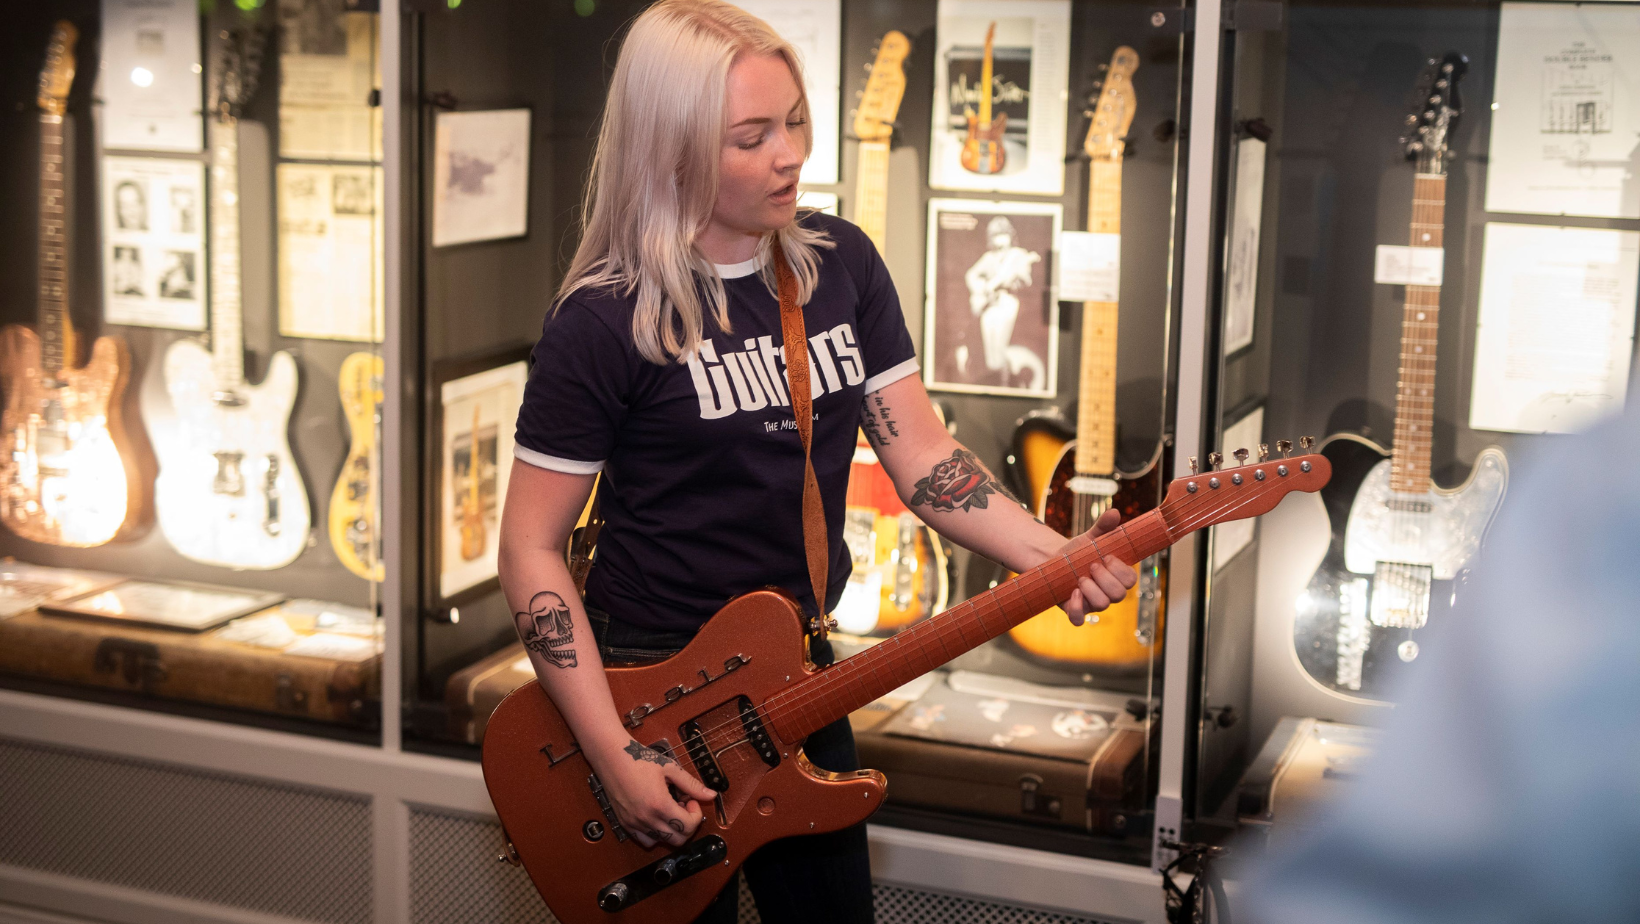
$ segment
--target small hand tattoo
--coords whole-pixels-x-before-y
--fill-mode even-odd
[[[684,833],[684,826],[682,822],[676,819],[668,819],[668,825],[672,830],[680,835]]]
[[[574,645],[572,614],[561,596],[549,591],[542,591],[532,597],[528,611],[515,614],[515,620],[525,647],[539,655],[549,663],[560,668],[572,668],[577,666],[577,654]]]
[[[929,475],[916,482],[911,506],[928,505],[937,511],[951,511],[989,508],[988,495],[995,492],[1010,497],[986,469],[975,454],[966,449],[958,448],[951,457],[936,464]]]
[[[633,761],[646,761],[662,766],[673,765],[677,763],[672,757],[648,747],[639,744],[636,740],[631,740],[623,750],[633,757]]]
[[[897,422],[893,419],[891,409],[886,404],[884,397],[878,393],[874,393],[863,399],[861,411],[861,426],[867,436],[868,440],[874,448],[879,448],[900,436],[897,427]]]

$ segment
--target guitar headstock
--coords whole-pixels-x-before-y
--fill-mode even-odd
[[[1120,159],[1125,149],[1125,140],[1135,115],[1136,101],[1131,78],[1139,63],[1139,58],[1135,50],[1127,46],[1121,46],[1114,52],[1111,62],[1105,67],[1098,98],[1093,107],[1087,114],[1090,120],[1089,130],[1084,143],[1084,150],[1091,159]]]
[[[1406,158],[1417,162],[1419,172],[1437,174],[1445,173],[1445,161],[1449,153],[1449,139],[1462,112],[1462,104],[1458,91],[1458,84],[1467,71],[1468,59],[1460,53],[1451,51],[1439,59],[1430,58],[1421,72],[1416,85],[1416,104],[1406,118],[1405,133],[1399,140]]]
[[[221,32],[218,37],[216,64],[212,69],[207,96],[209,111],[220,121],[240,118],[258,88],[262,63],[268,36],[266,27],[258,25],[249,25]]]
[[[44,64],[39,76],[38,107],[49,115],[61,116],[65,113],[67,101],[76,71],[76,62],[74,50],[79,34],[77,28],[68,20],[59,20],[55,25],[48,45]]]
[[[1282,457],[1271,459],[1265,443],[1258,446],[1258,462],[1221,469],[1222,456],[1216,452],[1209,454],[1209,469],[1198,472],[1195,457],[1190,458],[1191,475],[1171,481],[1160,511],[1171,532],[1188,531],[1219,523],[1253,517],[1269,512],[1290,492],[1316,492],[1328,483],[1332,467],[1324,455],[1313,453],[1288,458],[1292,443],[1284,440],[1276,443]],[[1237,449],[1233,454],[1237,462],[1245,463],[1250,453],[1245,449]],[[1313,439],[1305,437],[1299,442],[1306,452],[1313,444]]]
[[[905,90],[903,63],[910,50],[910,42],[904,34],[892,29],[882,37],[854,118],[854,134],[862,141],[888,141],[892,134],[893,127]]]

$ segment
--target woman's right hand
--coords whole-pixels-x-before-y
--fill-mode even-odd
[[[703,817],[701,803],[713,801],[718,794],[689,773],[673,758],[630,739],[625,746],[588,755],[618,821],[639,844],[649,850],[659,841],[675,848],[683,845],[696,830]],[[673,798],[673,787],[681,798]]]

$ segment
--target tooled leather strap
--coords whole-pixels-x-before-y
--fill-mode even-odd
[[[828,628],[824,612],[826,593],[829,550],[823,506],[811,456],[812,438],[812,397],[806,333],[802,309],[797,303],[797,284],[777,237],[771,246],[780,305],[787,374],[795,419],[804,453],[804,483],[802,499],[804,542],[816,609],[808,624],[812,634],[824,639]]]

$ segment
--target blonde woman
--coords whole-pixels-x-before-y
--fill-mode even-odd
[[[568,722],[623,826],[656,854],[688,841],[714,793],[675,760],[632,739],[618,717],[601,667],[611,662],[644,663],[676,654],[731,596],[766,586],[781,586],[814,612],[800,517],[804,459],[790,403],[772,258],[775,241],[796,278],[813,376],[813,455],[830,545],[827,611],[840,597],[851,569],[842,530],[845,490],[858,427],[863,427],[902,496],[933,529],[1019,572],[1059,552],[1067,542],[1005,497],[993,475],[941,426],[920,383],[914,349],[887,269],[862,231],[841,220],[796,210],[797,182],[812,143],[800,63],[791,47],[758,18],[717,0],[662,0],[635,19],[613,75],[584,210],[584,235],[545,321],[518,424],[516,457],[502,523],[501,580],[540,683]],[[873,920],[865,832],[858,828],[770,844],[746,861],[745,874],[766,922],[861,922]],[[583,605],[567,570],[562,551],[598,473],[604,525]],[[1073,623],[1119,599],[1135,583],[1134,571],[1114,560],[1091,568],[1065,606]],[[858,766],[846,719],[809,737],[805,753],[820,768],[841,772]],[[736,908],[732,886],[699,920],[733,922]],[[814,638],[809,652],[816,665],[832,663],[830,643]]]

